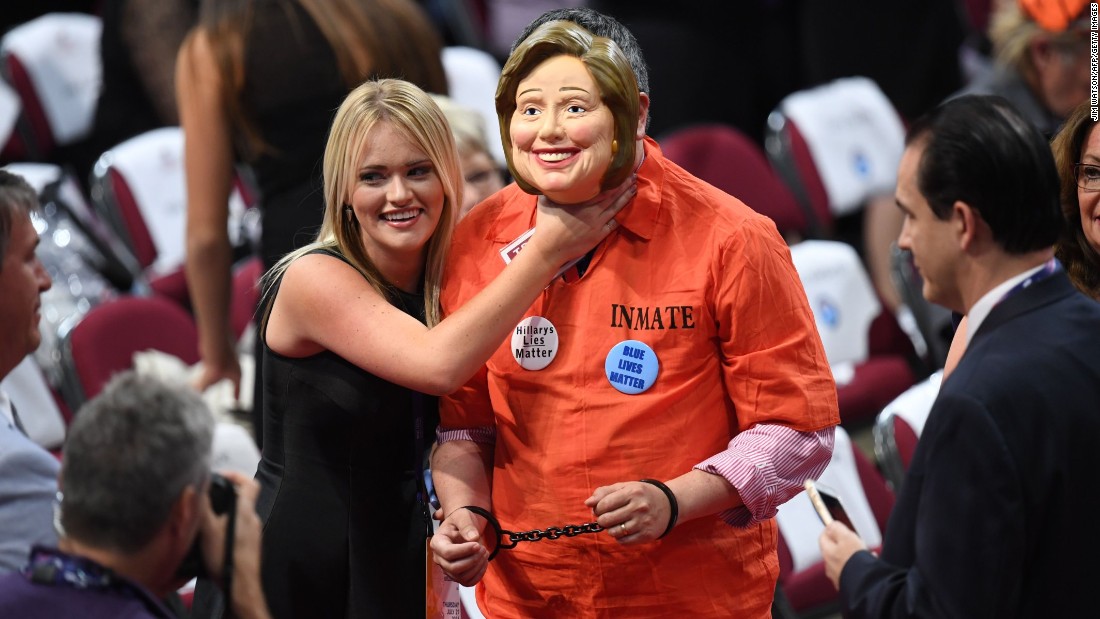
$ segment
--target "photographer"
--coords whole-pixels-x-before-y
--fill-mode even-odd
[[[209,497],[211,448],[214,421],[208,409],[193,392],[128,372],[117,377],[75,416],[66,444],[60,486],[63,494],[54,519],[60,535],[59,549],[35,546],[24,570],[0,578],[0,616],[29,618],[66,616],[128,618],[175,617],[162,601],[191,577],[180,564],[199,540],[206,570],[216,582],[231,582],[233,610],[238,618],[264,618],[269,616],[259,582],[260,524],[254,509],[257,486],[244,476],[226,475],[237,493],[227,492],[229,514],[237,513],[232,527],[227,516],[216,516]],[[231,552],[225,553],[226,530],[235,530]],[[228,556],[233,556],[228,575],[223,570]]]

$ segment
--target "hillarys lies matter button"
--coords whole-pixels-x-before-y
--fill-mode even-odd
[[[558,350],[559,340],[557,331],[553,324],[546,318],[538,316],[531,316],[522,320],[515,328],[511,337],[511,349],[517,363],[526,370],[540,370],[546,368],[554,359]]]

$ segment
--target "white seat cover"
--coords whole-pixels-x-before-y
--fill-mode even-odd
[[[842,78],[819,87],[790,94],[781,102],[780,109],[798,128],[805,140],[827,193],[832,211],[838,216],[857,210],[868,197],[885,193],[892,195],[896,179],[896,170],[904,148],[904,126],[891,103],[872,80],[864,77]]]
[[[150,268],[155,273],[166,273],[183,263],[185,253],[186,198],[183,164],[183,132],[177,127],[168,127],[150,131],[130,139],[111,149],[105,156],[109,164],[125,181],[140,211],[158,256]]]
[[[843,242],[814,240],[798,243],[790,248],[792,260],[801,280],[814,315],[816,324],[830,364],[835,368],[864,361],[868,358],[870,324],[882,309],[868,276],[854,248]]]
[[[22,109],[21,102],[18,95],[15,90],[5,82],[0,81],[0,147],[6,144],[10,139],[14,130],[16,122]]]
[[[902,418],[914,431],[919,438],[941,386],[943,371],[939,370],[920,383],[911,387],[897,397],[883,409],[881,415],[894,414]]]
[[[877,547],[882,543],[881,532],[863,488],[853,453],[853,446],[847,432],[838,426],[836,430],[834,449],[829,465],[818,480],[818,485],[833,492],[839,499],[861,538],[868,547]],[[779,508],[777,518],[779,530],[791,554],[794,572],[800,572],[822,560],[818,539],[824,527],[804,490]]]
[[[443,49],[442,60],[447,78],[450,96],[455,102],[478,112],[484,119],[487,133],[486,138],[488,149],[498,164],[504,165],[505,160],[502,142],[499,133],[499,123],[495,108],[495,94],[501,71],[501,67],[491,54],[475,48],[460,46],[450,46]]]
[[[69,144],[85,136],[91,129],[101,84],[102,70],[99,48],[102,24],[98,17],[77,13],[50,13],[13,28],[0,39],[0,53],[15,55],[25,67],[43,108],[55,141],[60,145]]]
[[[185,173],[183,164],[184,136],[180,127],[166,127],[152,130],[125,141],[108,151],[102,160],[123,177],[135,200],[157,252],[157,256],[150,268],[154,274],[168,273],[183,264],[185,255],[186,199]],[[234,190],[230,199],[229,231],[238,232],[245,207],[239,192]],[[231,233],[231,242],[236,240]]]
[[[61,178],[63,174],[62,168],[54,164],[31,162],[20,162],[5,165],[3,169],[20,176],[40,195],[49,184],[54,182]]]

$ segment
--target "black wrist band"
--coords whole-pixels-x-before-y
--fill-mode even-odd
[[[653,485],[660,489],[666,496],[670,505],[670,515],[668,524],[664,532],[657,539],[665,537],[674,527],[678,518],[678,503],[674,494],[669,487],[662,482],[655,479],[646,478],[639,481]]]
[[[496,541],[490,553],[488,560],[492,561],[502,547],[502,541],[503,531],[499,522],[489,511],[481,507],[471,505],[462,507],[459,509],[465,509],[484,518],[490,525],[493,529],[496,536]]]

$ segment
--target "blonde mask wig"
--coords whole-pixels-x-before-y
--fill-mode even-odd
[[[634,165],[640,104],[639,93],[634,73],[626,57],[612,40],[595,36],[573,22],[553,21],[539,27],[513,51],[502,71],[495,98],[496,108],[508,167],[518,186],[530,194],[542,193],[517,173],[512,156],[512,143],[509,126],[517,107],[516,97],[519,83],[544,61],[560,55],[573,56],[582,61],[600,90],[601,101],[611,110],[614,120],[614,138],[619,145],[600,184],[603,191],[619,185],[631,174]]]

